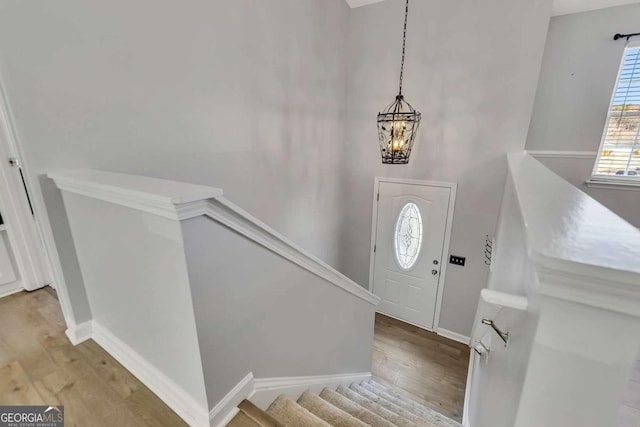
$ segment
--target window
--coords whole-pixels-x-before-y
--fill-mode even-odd
[[[422,223],[422,218],[418,207],[414,202],[409,202],[404,205],[399,214],[396,224],[394,239],[394,246],[396,259],[401,269],[408,270],[414,266],[418,259],[421,247],[423,230]]]
[[[609,110],[602,140],[593,172],[593,180],[617,180],[640,185],[640,43],[628,44],[625,49],[616,84]]]

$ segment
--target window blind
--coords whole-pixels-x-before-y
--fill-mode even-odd
[[[640,45],[628,45],[625,49],[617,80],[609,110],[601,144],[593,173],[593,177],[627,179],[640,181]]]

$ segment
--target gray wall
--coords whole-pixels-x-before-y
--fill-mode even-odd
[[[210,407],[217,402],[250,371],[258,378],[346,374],[370,372],[375,306],[326,281],[209,218],[201,216],[182,222],[186,256],[208,399]]]
[[[382,166],[380,162],[375,119],[377,114],[396,95],[400,57],[403,4],[401,0],[388,1],[353,10],[350,16],[349,68],[348,73],[349,118],[345,146],[348,163],[345,177],[347,213],[343,235],[343,271],[358,283],[368,283],[372,193],[375,176],[405,177],[459,183],[450,252],[467,257],[466,267],[449,265],[443,303],[440,327],[466,335],[470,332],[480,289],[486,285],[487,268],[484,263],[485,234],[494,235],[506,174],[506,153],[524,149],[543,51],[551,5],[551,0],[500,0],[482,1],[468,0],[411,2],[404,90],[406,97],[423,115],[419,136],[409,166]]]
[[[251,0],[215,1],[195,0],[187,2],[141,0],[137,1],[62,0],[57,2],[0,0],[0,74],[5,85],[20,143],[24,149],[34,185],[45,193],[36,197],[46,201],[69,287],[79,292],[82,286],[60,196],[53,185],[40,185],[39,174],[69,168],[91,168],[152,176],[222,187],[228,198],[332,265],[338,264],[341,188],[341,155],[344,131],[345,56],[344,43],[349,9],[344,0]],[[76,316],[80,322],[90,314],[85,311]]]
[[[618,32],[627,33],[640,31],[640,4],[629,5],[551,18],[540,78],[526,148],[530,150],[574,151],[598,151],[610,101],[625,44],[624,40],[613,41],[612,36]],[[626,190],[589,188],[583,183],[590,177],[595,159],[545,158],[541,162],[636,226],[640,228],[640,192]]]
[[[187,393],[202,410],[209,408],[202,372],[202,367],[183,241],[180,222],[105,201],[65,192],[64,200],[82,272],[91,309],[95,339],[102,344],[114,339],[123,343],[151,367],[162,373],[181,389],[176,394]],[[126,353],[125,348],[119,348],[121,356]]]

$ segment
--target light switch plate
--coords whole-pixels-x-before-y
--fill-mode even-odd
[[[452,264],[461,266],[465,266],[466,258],[466,257],[459,256],[455,255],[450,255],[450,261],[448,261]]]

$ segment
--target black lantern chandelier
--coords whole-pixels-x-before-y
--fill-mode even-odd
[[[409,159],[416,135],[420,124],[421,114],[414,109],[409,103],[405,101],[402,91],[403,78],[405,55],[407,24],[409,0],[406,0],[404,27],[403,33],[402,54],[399,83],[399,92],[393,103],[386,107],[383,112],[379,113],[377,117],[380,148],[383,164],[407,164]]]

